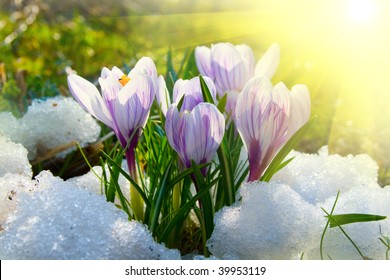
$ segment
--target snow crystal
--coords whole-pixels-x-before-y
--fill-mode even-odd
[[[82,146],[96,141],[100,134],[100,127],[90,114],[84,111],[78,103],[72,98],[58,96],[41,100],[34,100],[27,112],[22,118],[18,120],[9,112],[4,112],[0,114],[0,134],[7,136],[11,141],[22,144],[29,151],[28,158],[32,161],[38,154],[43,154],[49,150],[71,144],[76,141]]]
[[[4,231],[0,232],[0,259],[180,259],[179,251],[166,249],[162,244],[156,243],[144,225],[134,221],[128,221],[126,214],[111,203],[106,202],[104,197],[77,187],[68,182],[64,182],[60,178],[52,176],[50,172],[42,172],[37,178],[38,187],[42,186],[43,190],[39,192],[35,192],[31,195],[20,195],[18,209],[15,214],[4,227]]]
[[[16,174],[24,176],[31,178],[32,174],[31,166],[27,158],[27,151],[22,145],[13,143],[4,137],[0,135],[0,177],[8,173]]]

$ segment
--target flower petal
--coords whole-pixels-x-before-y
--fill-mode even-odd
[[[245,84],[250,78],[248,70],[246,64],[243,59],[241,54],[233,44],[227,43],[218,43],[220,44],[213,45],[211,49],[211,68],[214,75],[215,84],[221,91],[219,94],[223,96],[224,92],[232,90],[241,91]]]
[[[136,128],[142,128],[145,126],[150,110],[153,101],[154,95],[152,91],[153,85],[149,76],[143,75],[133,76],[132,80],[125,85],[119,93],[114,106],[115,116],[115,120],[120,138],[127,142]],[[122,143],[122,145],[126,143]]]
[[[102,91],[102,95],[108,109],[109,109],[111,116],[115,115],[114,114],[114,103],[118,96],[119,91],[122,89],[122,86],[112,72],[106,72],[98,80]],[[106,78],[101,78],[104,77]]]
[[[255,73],[256,76],[263,76],[269,79],[271,79],[273,76],[279,64],[280,56],[280,49],[278,44],[273,44],[256,64]]]
[[[183,102],[182,106],[180,111],[184,111],[186,110],[190,111],[198,104],[204,101],[200,82],[200,78],[198,76],[188,80],[184,80],[180,79],[176,81],[173,90],[173,97],[174,103],[179,103],[182,97],[185,96]],[[206,76],[202,76],[209,90],[211,95],[213,98],[214,102],[216,102],[216,88],[212,80]]]
[[[236,45],[237,50],[239,51],[244,61],[248,71],[249,76],[251,77],[254,75],[255,63],[255,58],[252,50],[248,45],[242,44],[240,45]]]
[[[269,80],[264,77],[254,77],[247,83],[242,92],[237,98],[236,111],[236,126],[248,152],[248,156],[250,168],[249,181],[258,180],[274,156],[286,139],[286,134],[288,126],[289,102],[289,92],[282,82],[273,88]]]
[[[176,150],[185,166],[190,168],[192,159],[198,164],[208,162],[213,158],[218,147],[222,140],[225,128],[225,120],[223,116],[213,104],[207,103],[199,103],[190,113],[189,111],[179,112],[175,104],[171,105],[167,112],[166,123],[166,132],[168,140],[171,146]]]
[[[156,98],[156,100],[164,115],[165,116],[167,112],[169,105],[170,107],[171,102],[168,90],[167,91],[166,83],[162,75],[160,75],[158,79],[158,89],[155,96]]]
[[[292,87],[291,94],[290,115],[289,126],[287,134],[287,140],[302,126],[309,120],[310,114],[310,96],[308,88],[304,84],[299,84]]]
[[[214,80],[212,69],[211,71],[211,49],[207,47],[203,46],[199,46],[195,48],[195,56],[196,64],[198,69],[201,74],[209,77]]]
[[[96,87],[92,83],[81,77],[74,74],[72,74],[67,77],[68,86],[70,91],[73,96],[83,108],[95,117],[104,123],[108,126],[112,128],[114,127],[113,120],[111,115],[103,100],[103,99]]]
[[[151,58],[149,57],[142,57],[135,65],[133,69],[130,72],[128,76],[131,78],[136,75],[137,75],[141,74],[150,76],[154,83],[157,79],[157,70],[155,64]]]

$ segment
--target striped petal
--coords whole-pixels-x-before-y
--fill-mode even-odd
[[[199,71],[202,75],[210,77],[212,79],[214,79],[213,74],[211,67],[211,49],[207,47],[203,46],[199,46],[195,48],[195,58],[197,67]]]
[[[68,86],[70,91],[73,96],[82,107],[92,115],[104,123],[108,126],[112,128],[114,127],[113,119],[102,97],[96,87],[92,83],[81,77],[74,74],[72,74],[67,77]]]
[[[204,101],[199,77],[195,77],[189,80],[183,80],[181,79],[177,80],[174,86],[173,93],[174,103],[179,103],[182,97],[185,96],[182,104],[181,111],[185,111],[186,110],[190,111],[198,104]],[[208,77],[204,76],[203,78],[210,92],[210,93],[216,103],[216,88],[212,80]]]
[[[236,45],[237,50],[239,51],[241,55],[247,69],[249,75],[251,78],[254,74],[255,64],[255,58],[252,49],[248,46],[244,44],[240,44],[242,45]]]
[[[258,62],[257,62],[255,70],[255,76],[263,76],[269,79],[271,79],[273,76],[279,64],[280,58],[280,49],[278,44],[273,44],[266,52]]]
[[[309,90],[304,84],[299,84],[292,87],[290,98],[291,102],[290,109],[290,115],[289,126],[287,134],[287,140],[301,127],[309,120],[310,114],[310,106],[311,106]]]
[[[166,122],[166,132],[168,140],[171,146],[176,150],[185,166],[190,168],[192,159],[197,164],[208,162],[213,158],[218,147],[222,140],[225,128],[225,121],[223,116],[214,105],[207,103],[200,103],[191,111],[185,111],[180,113],[175,105],[171,105],[167,113]]]
[[[115,120],[119,135],[117,135],[124,147],[135,130],[135,129],[144,127],[148,118],[154,95],[152,90],[153,86],[152,82],[149,76],[143,75],[137,75],[132,78],[121,90],[119,93],[115,103]]]
[[[168,90],[166,86],[166,83],[162,75],[160,75],[158,79],[158,90],[156,91],[156,95],[155,95],[157,103],[159,106],[161,110],[164,115],[165,116],[167,112],[169,105],[170,107],[171,102]]]
[[[278,150],[285,142],[288,125],[289,103],[289,93],[283,84],[279,84],[273,88],[269,80],[263,77],[254,77],[247,83],[242,92],[237,98],[236,111],[236,123],[238,131],[247,149],[250,168],[249,181],[258,180]]]
[[[241,54],[235,46],[229,43],[218,43],[220,44],[213,45],[211,49],[211,68],[214,75],[215,84],[221,91],[219,94],[223,96],[224,93],[231,90],[241,91],[241,90],[250,77],[246,64],[243,59]]]

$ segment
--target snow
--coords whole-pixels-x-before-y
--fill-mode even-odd
[[[340,190],[340,197],[333,214],[362,213],[381,215],[390,217],[390,187],[381,188],[377,183],[377,174],[378,168],[375,162],[367,155],[345,156],[328,154],[327,148],[323,147],[317,154],[306,154],[293,151],[290,156],[295,156],[294,160],[277,174],[273,178],[270,183],[260,182],[243,184],[239,193],[240,199],[232,206],[221,209],[215,216],[215,229],[207,245],[212,254],[217,258],[228,259],[298,259],[302,257],[306,259],[320,259],[320,244],[321,236],[326,224],[325,214],[321,207],[330,213],[338,191]],[[380,241],[381,234],[390,237],[390,219],[366,223],[345,224],[343,228],[358,246],[366,258],[385,259],[386,248]],[[329,256],[334,259],[362,259],[357,251],[338,227],[328,229],[325,237],[323,247],[325,259]]]
[[[57,97],[48,98],[44,100],[34,100],[26,113],[21,119],[16,119],[10,112],[4,112],[0,113],[0,135],[6,136],[13,142],[22,144],[28,151],[28,158],[31,160],[43,154],[52,149],[78,142],[83,146],[96,141],[100,134],[100,126],[90,114],[84,111],[74,99],[69,97],[55,96]],[[66,152],[59,155],[64,156]]]
[[[0,177],[8,173],[16,174],[27,177],[31,178],[32,174],[31,166],[27,158],[27,151],[22,145],[14,143],[10,141],[6,138],[0,135]]]
[[[180,251],[167,249],[164,245],[156,243],[150,233],[143,224],[133,221],[128,221],[126,214],[111,203],[106,202],[105,197],[91,192],[64,181],[47,171],[43,171],[36,178],[37,187],[43,190],[19,195],[19,204],[16,211],[4,226],[4,230],[0,235],[0,259],[180,259]]]

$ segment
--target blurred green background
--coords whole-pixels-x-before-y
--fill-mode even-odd
[[[305,83],[310,90],[312,101],[312,113],[318,115],[318,121],[305,140],[300,143],[299,150],[315,153],[322,145],[328,145],[331,153],[349,154],[368,153],[380,164],[380,181],[382,185],[390,184],[390,161],[387,155],[390,150],[389,106],[390,96],[387,84],[390,60],[389,44],[390,24],[390,5],[384,0],[295,0],[257,0],[225,1],[189,0],[137,0],[133,1],[107,0],[68,1],[48,0],[0,0],[0,111],[11,111],[17,116],[23,114],[32,99],[60,94],[69,95],[66,84],[67,71],[73,70],[92,81],[97,79],[103,66],[129,69],[141,56],[149,56],[153,58],[160,74],[165,75],[167,70],[167,52],[171,50],[174,66],[177,70],[184,56],[196,46],[221,42],[244,43],[251,46],[258,60],[272,43],[279,43],[281,50],[281,63],[272,82],[283,81],[289,88],[298,83]]]

